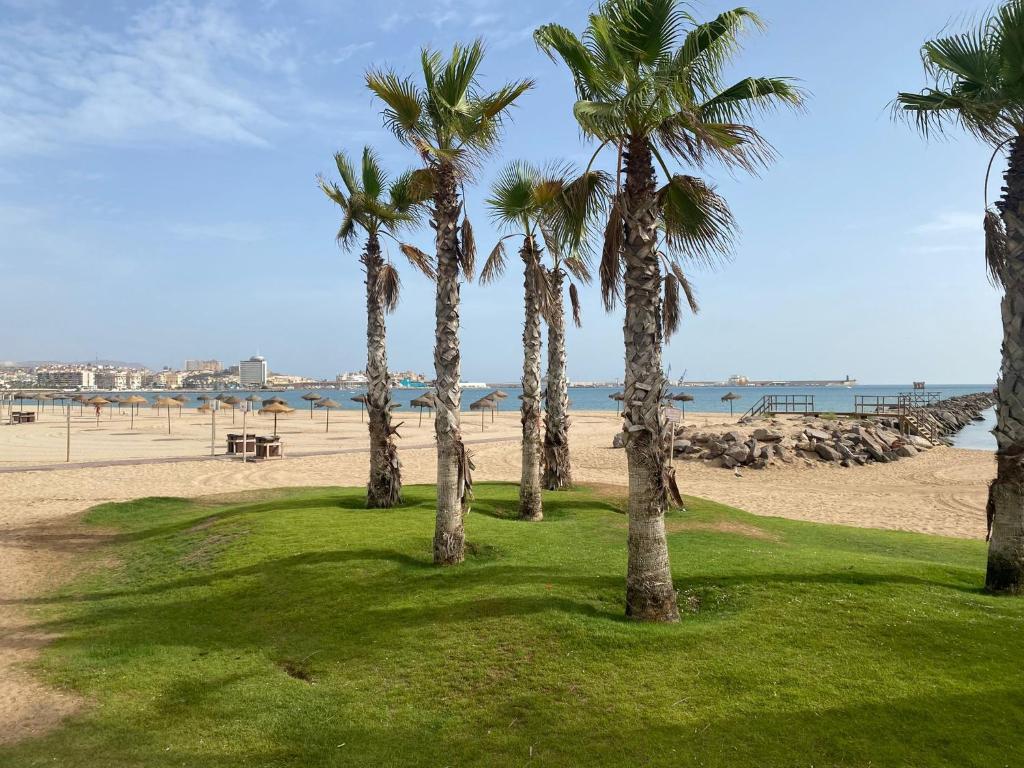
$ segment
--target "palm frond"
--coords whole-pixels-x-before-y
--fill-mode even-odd
[[[668,183],[657,192],[662,209],[665,240],[670,256],[696,261],[713,267],[731,255],[736,226],[731,210],[725,200],[716,193],[713,187],[696,177],[685,175],[674,175]]]
[[[387,105],[382,114],[385,126],[403,143],[412,144],[422,137],[424,126],[422,122],[423,104],[423,94],[411,79],[400,77],[392,71],[377,70],[366,73],[365,77],[366,85]]]
[[[575,284],[570,281],[569,288],[569,294],[572,313],[574,323],[577,328],[581,328],[581,307],[577,288]]]
[[[497,280],[504,272],[507,266],[507,252],[504,245],[505,238],[500,238],[497,243],[490,253],[484,264],[479,277],[479,282],[483,285],[489,284]]]
[[[615,306],[621,293],[622,270],[621,257],[622,244],[624,236],[624,225],[622,215],[622,203],[620,197],[616,197],[609,211],[604,233],[602,255],[599,271],[601,294],[604,306],[607,311],[611,311]]]
[[[688,72],[700,90],[710,90],[717,82],[722,69],[739,49],[739,39],[749,25],[759,30],[765,29],[763,21],[750,9],[740,7],[722,13],[710,22],[699,24],[689,31],[673,62],[677,71]]]
[[[1006,282],[1007,248],[1007,239],[1005,227],[1001,218],[993,210],[987,210],[984,217],[985,249],[986,272],[990,283],[995,288],[1005,288]]]
[[[535,44],[543,52],[556,64],[559,57],[572,74],[578,98],[588,100],[604,90],[599,71],[592,60],[589,52],[582,42],[566,27],[556,24],[546,24],[536,29],[533,36]]]
[[[803,89],[798,86],[792,78],[766,77],[747,77],[717,94],[701,105],[701,112],[705,119],[720,122],[736,122],[750,117],[761,112],[769,111],[784,106],[799,108],[803,105],[805,97]]]
[[[436,272],[432,258],[422,250],[408,243],[400,243],[399,247],[402,252],[410,263],[428,278],[432,280],[436,280]]]
[[[339,175],[349,194],[353,194],[362,191],[358,181],[355,169],[351,161],[344,152],[340,151],[334,155],[336,165]]]
[[[700,309],[695,290],[692,284],[686,276],[678,262],[668,258],[662,254],[663,258],[682,289],[691,313],[695,315],[699,313]]]
[[[378,199],[387,187],[387,178],[382,168],[378,155],[371,147],[367,146],[363,149],[362,162],[362,190],[369,199]]]
[[[534,188],[538,181],[538,173],[533,166],[523,160],[515,160],[503,167],[492,185],[490,195],[486,201],[491,213],[492,220],[501,227],[508,227],[521,224],[525,218],[531,218],[535,213]]]
[[[616,47],[642,66],[653,66],[663,59],[670,56],[683,26],[689,19],[678,0],[607,0],[600,8],[600,13],[609,19]]]
[[[473,229],[468,217],[464,212],[461,227],[461,247],[459,253],[459,257],[460,267],[464,276],[468,280],[472,281],[475,271],[476,249],[475,238],[473,233]]]
[[[392,312],[397,306],[400,294],[401,282],[397,271],[392,264],[386,263],[380,269],[377,276],[377,281],[376,290],[386,312]]]
[[[668,340],[678,330],[680,317],[680,307],[679,284],[674,274],[670,273],[663,278],[664,295],[663,304],[663,330],[665,339]]]

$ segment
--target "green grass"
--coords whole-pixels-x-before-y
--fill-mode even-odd
[[[407,488],[408,506],[392,511],[364,511],[361,490],[327,489],[273,493],[251,503],[159,498],[96,507],[86,521],[120,533],[99,554],[106,564],[81,582],[31,606],[42,628],[63,636],[43,654],[39,674],[86,696],[91,705],[61,728],[39,739],[0,749],[0,766],[233,766],[957,766],[1017,766],[1024,755],[1024,601],[981,595],[984,543],[760,518],[698,499],[669,517],[673,569],[686,615],[678,626],[637,625],[622,619],[626,524],[619,499],[594,490],[546,495],[543,524],[515,521],[515,486],[483,484],[466,525],[472,553],[461,567],[440,570],[430,564],[433,489]]]

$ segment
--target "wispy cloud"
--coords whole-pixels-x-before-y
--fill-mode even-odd
[[[360,51],[371,49],[374,45],[374,41],[368,41],[366,42],[346,45],[340,48],[332,61],[336,64],[347,61]]]
[[[245,222],[228,222],[206,223],[179,223],[170,225],[169,229],[172,234],[180,239],[188,241],[200,241],[217,240],[241,243],[249,243],[261,241],[265,236],[263,229],[259,225]]]
[[[944,212],[939,214],[934,218],[913,228],[911,233],[921,235],[930,235],[979,232],[981,227],[981,217],[976,214],[965,212]]]
[[[50,16],[45,20],[0,25],[0,152],[7,155],[68,149],[78,145],[117,144],[182,138],[265,146],[269,132],[282,123],[261,101],[258,80],[269,75],[287,78],[295,71],[295,61],[287,54],[287,36],[276,31],[250,28],[238,17],[221,8],[173,0],[136,13],[115,33],[73,25]]]

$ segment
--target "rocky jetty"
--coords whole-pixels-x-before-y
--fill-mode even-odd
[[[861,418],[786,416],[766,417],[741,421],[735,428],[725,432],[703,430],[694,426],[682,426],[676,429],[674,447],[675,458],[731,469],[742,467],[761,469],[774,465],[798,463],[811,464],[830,463],[845,467],[889,462],[911,457],[928,450],[971,422],[982,419],[981,413],[995,403],[992,393],[981,393],[947,399],[912,411],[913,418],[904,423],[910,433],[901,432],[900,420],[894,417]],[[624,436],[620,433],[613,438],[613,447],[622,448]]]

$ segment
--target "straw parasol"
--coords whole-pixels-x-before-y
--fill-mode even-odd
[[[287,405],[287,402],[283,399],[276,396],[270,397],[272,398],[262,400],[262,405],[265,406],[273,405],[274,404]]]
[[[618,402],[624,401],[625,397],[623,391],[618,391],[608,396],[608,397]],[[617,405],[616,410],[617,415],[620,415],[620,410]]]
[[[724,402],[728,401],[730,409],[730,416],[734,415],[733,406],[733,402],[742,398],[738,395],[737,395],[730,391],[721,397],[721,401]]]
[[[509,397],[509,394],[503,390],[497,389],[489,394],[490,397],[494,398],[495,402],[495,410],[499,410],[498,409],[500,405],[500,401],[505,399]]]
[[[111,401],[100,396],[96,396],[87,400],[87,403],[94,407],[96,411],[97,427],[99,424],[100,413],[103,406],[111,404]]]
[[[307,392],[300,397],[309,403],[310,407],[310,419],[314,418],[313,417],[313,411],[314,405],[317,401],[322,399],[322,396],[317,394],[313,392]]]
[[[417,407],[420,409],[419,422],[418,426],[422,426],[422,419],[423,409],[425,408],[432,413],[436,406],[436,400],[434,395],[431,391],[411,400],[409,405],[412,407]]]
[[[489,394],[470,404],[470,410],[479,410],[481,413],[481,429],[484,430],[484,411],[489,410],[493,413],[497,406],[497,399],[493,397]]]
[[[247,410],[251,410],[255,407],[254,404],[260,402],[261,398],[256,394],[252,394],[246,398],[245,397],[246,402],[251,403]]]
[[[171,434],[171,414],[170,409],[173,407],[179,407],[180,409],[181,403],[177,399],[165,396],[157,399],[153,404],[159,412],[159,408],[165,408],[167,412],[168,426],[168,434]]]
[[[243,401],[237,397],[233,396],[223,396],[222,402],[224,406],[226,406],[231,409],[232,415],[232,424],[235,424],[235,412],[237,408]]]
[[[368,402],[367,394],[358,394],[358,395],[351,397],[350,400],[360,403],[361,407],[360,411],[361,423],[363,420],[363,413],[364,409]]]
[[[693,395],[686,393],[679,393],[672,395],[670,399],[673,401],[681,403],[691,402],[695,399]],[[680,409],[685,416],[685,405],[681,405]]]
[[[169,399],[176,401],[178,407],[179,417],[181,416],[182,412],[182,408],[185,403],[187,403],[189,398],[185,394],[180,394]]]
[[[327,415],[325,432],[329,432],[329,415],[331,409],[341,409],[341,404],[329,398],[318,397],[317,401],[314,404],[316,408],[322,408],[326,409]]]
[[[213,409],[209,402],[205,402],[196,409],[197,413],[210,413]]]
[[[272,402],[259,410],[260,415],[269,414],[273,414],[274,418],[274,436],[277,436],[277,420],[279,414],[285,414],[294,412],[294,409],[281,402]]]
[[[147,404],[148,402],[145,397],[137,395],[131,395],[122,401],[129,406],[131,419],[130,424],[130,428],[133,429],[134,425],[134,416],[136,413],[139,406],[143,404]]]

